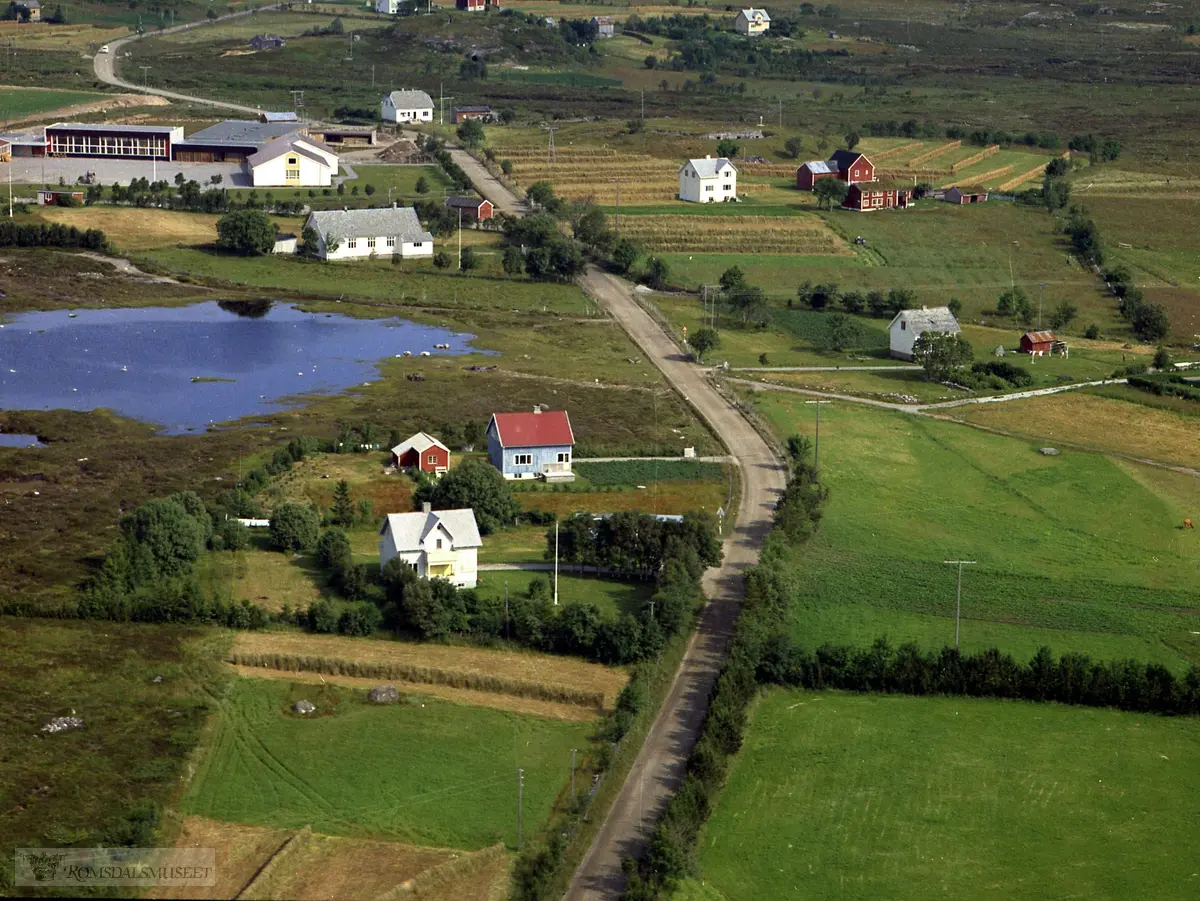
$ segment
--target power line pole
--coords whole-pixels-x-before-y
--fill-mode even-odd
[[[814,468],[819,470],[819,442],[820,412],[821,406],[833,402],[826,400],[810,400],[805,403],[816,406],[816,421],[814,451]]]
[[[576,803],[576,757],[577,749],[571,748],[571,806],[573,810]]]
[[[945,564],[958,566],[956,611],[955,622],[955,641],[954,645],[957,650],[959,646],[961,607],[962,581],[963,565],[974,565],[978,561],[970,560],[944,560]]]
[[[523,769],[518,768],[518,834],[517,849],[519,853],[522,849],[523,827]]]
[[[1039,298],[1038,321],[1038,328],[1041,329],[1042,324],[1043,299],[1044,289],[1048,283],[1041,281],[1039,284]]]
[[[147,87],[148,83],[148,70],[153,67],[147,65],[143,65],[138,67],[143,71],[143,88]]]
[[[644,89],[640,91],[641,103],[641,119],[644,120],[645,118],[644,93]]]
[[[559,598],[559,524],[556,518],[555,525],[555,547],[554,570],[554,598],[553,600],[554,606],[558,606]]]

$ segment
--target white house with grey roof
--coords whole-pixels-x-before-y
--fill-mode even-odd
[[[706,157],[702,159],[691,159],[681,167],[679,175],[679,198],[684,201],[703,203],[733,201],[737,201],[737,170],[729,159]]]
[[[396,90],[385,96],[381,103],[381,118],[386,122],[404,123],[411,122],[432,122],[434,103],[426,92],[418,90]]]
[[[924,333],[959,334],[961,329],[954,315],[947,306],[931,308],[908,309],[898,312],[889,325],[890,341],[890,352],[893,357],[910,361],[914,359],[913,347],[917,338]]]
[[[432,257],[433,251],[433,236],[422,227],[413,207],[393,207],[378,209],[366,209],[315,211],[310,214],[305,226],[314,229],[318,237],[318,257],[327,260],[355,259],[373,256],[411,258]]]
[[[296,132],[269,140],[263,147],[248,157],[244,165],[254,187],[329,187],[338,169],[338,157],[330,148],[314,138]]]
[[[421,577],[446,579],[461,588],[473,588],[477,586],[478,570],[477,555],[482,543],[473,510],[463,509],[432,511],[427,502],[420,513],[388,514],[380,530],[379,552],[381,568],[397,556]]]
[[[740,34],[748,36],[756,36],[766,33],[770,27],[770,17],[765,9],[757,8],[741,9],[735,20],[735,30]]]

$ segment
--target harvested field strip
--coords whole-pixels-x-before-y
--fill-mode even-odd
[[[1043,173],[1045,169],[1045,165],[1039,165],[1005,182],[996,188],[1000,191],[1005,191],[1014,189]]]
[[[913,143],[902,145],[880,153],[871,156],[872,161],[878,163],[878,161],[883,160],[902,155],[910,151],[918,150],[924,146],[923,142],[913,142]]]
[[[393,678],[389,681],[402,690],[411,689],[414,693],[472,706],[503,710],[554,719],[577,721],[590,721],[598,716],[595,708],[475,690],[427,683],[419,683]],[[379,679],[340,675],[267,669],[261,667],[233,665],[233,669],[239,676],[311,684],[328,684],[368,690],[380,684]]]
[[[528,690],[524,696],[559,702],[611,705],[629,677],[625,672],[576,659],[525,652],[279,632],[239,633],[235,638],[231,656],[248,658],[229,662],[279,669],[302,669],[330,674],[380,678],[380,670],[354,672],[353,666],[376,666],[395,674],[382,676],[475,690],[524,694],[509,687]],[[311,659],[319,665],[321,660],[348,664],[348,668],[326,670],[270,663],[272,657],[287,659]],[[407,673],[444,674],[447,680],[408,676]]]
[[[452,859],[429,869],[378,898],[378,901],[394,901],[405,897],[428,898],[449,887],[460,887],[465,878],[478,873],[482,870],[494,870],[498,863],[503,870],[507,863],[507,854],[503,844],[498,844],[464,856]],[[472,894],[457,897],[485,897]]]
[[[798,166],[790,164],[737,162],[737,168],[742,174],[760,176],[795,177]]]
[[[921,169],[888,167],[878,170],[878,174],[886,178],[899,179],[926,179],[937,176],[949,176],[953,174],[953,169],[941,169],[925,168]]]
[[[951,151],[959,148],[962,144],[961,140],[957,140],[914,157],[908,161],[908,165],[912,167],[916,167],[935,158]]]
[[[957,162],[951,168],[953,172],[957,172],[1000,152],[1000,145],[991,145],[978,153]]]
[[[839,255],[850,254],[842,239],[816,217],[693,217],[673,216],[631,216],[623,219],[622,232],[650,249],[668,249],[675,252],[702,252],[719,245],[726,252],[793,253]]]
[[[213,848],[216,852],[217,883],[211,887],[179,886],[163,887],[156,890],[156,897],[167,899],[237,898],[295,833],[282,829],[230,823],[199,817],[190,816],[184,818],[179,836],[175,843],[176,848]]]
[[[974,176],[969,179],[969,183],[974,184],[983,184],[990,180],[999,178],[1011,172],[1016,167],[1012,165],[1008,165]],[[940,187],[948,188],[965,183],[961,180],[953,180]]]
[[[298,869],[296,859],[302,854],[313,839],[311,827],[307,826],[289,837],[283,844],[266,862],[254,877],[237,896],[238,900],[254,901],[276,897],[291,897],[281,895],[277,892],[281,882],[295,874]]]

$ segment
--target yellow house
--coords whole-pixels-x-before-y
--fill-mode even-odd
[[[741,10],[735,21],[735,29],[738,33],[749,36],[755,36],[763,34],[770,29],[770,17],[765,9],[750,8]]]

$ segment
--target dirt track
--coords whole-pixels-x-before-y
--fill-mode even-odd
[[[773,505],[784,484],[784,470],[764,440],[708,381],[702,369],[686,361],[676,346],[634,299],[630,283],[591,268],[583,280],[584,289],[606,307],[646,354],[710,425],[739,462],[744,482],[736,529],[724,542],[724,565],[707,573],[704,588],[709,600],[668,697],[606,819],[572,881],[565,898],[575,901],[616,898],[626,882],[620,868],[621,856],[638,856],[658,814],[682,777],[684,766],[704,719],[710,689],[725,658],[731,631],[743,593],[745,569],[754,563],[770,523]]]

